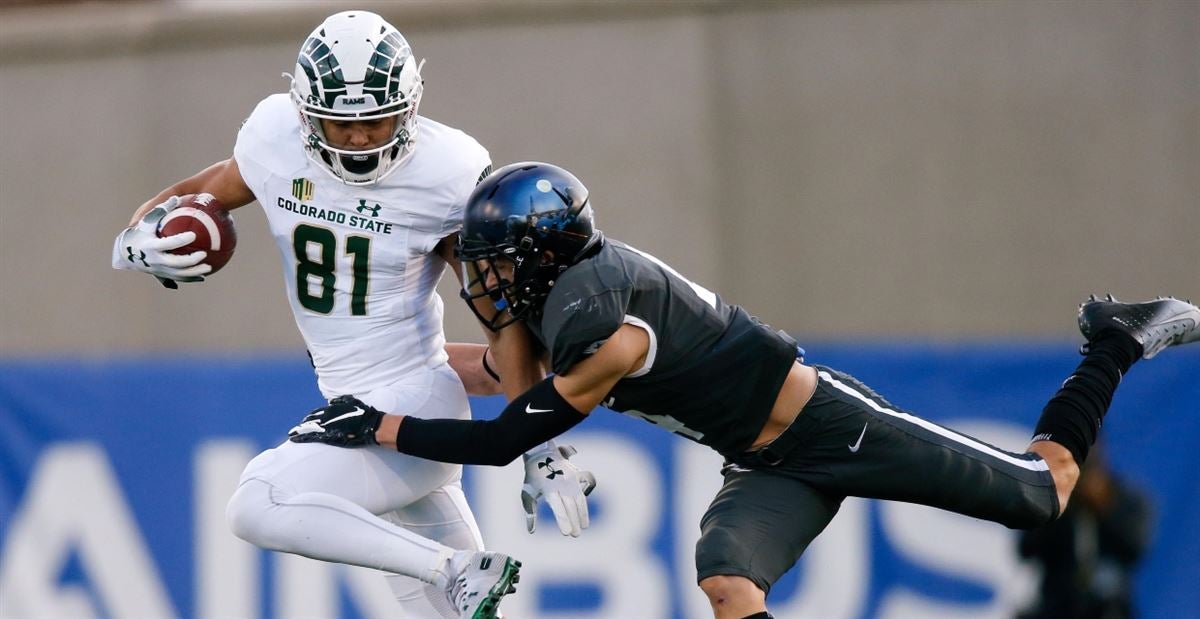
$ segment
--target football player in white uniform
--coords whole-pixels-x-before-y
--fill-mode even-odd
[[[402,35],[378,14],[350,10],[327,18],[302,44],[289,93],[272,95],[261,101],[240,130],[232,156],[174,184],[143,204],[114,244],[113,267],[149,272],[169,287],[204,279],[203,251],[183,256],[168,253],[191,242],[194,232],[157,239],[154,225],[186,194],[209,192],[230,210],[258,200],[281,253],[288,299],[313,361],[322,395],[330,399],[351,395],[381,410],[430,418],[467,419],[470,411],[463,384],[485,384],[482,346],[452,345],[448,356],[443,333],[443,303],[434,289],[448,263],[462,277],[453,251],[467,196],[491,167],[488,152],[465,133],[417,115],[423,84],[418,63]],[[500,553],[483,552],[481,536],[461,490],[461,466],[414,458],[389,449],[347,450],[320,444],[286,442],[257,456],[246,468],[226,514],[236,535],[264,548],[390,572],[389,582],[409,617],[492,617],[500,598],[511,590],[520,563]],[[569,463],[570,448],[546,444],[530,452],[528,462],[554,460],[560,473],[548,478],[529,465],[522,498],[531,532],[538,498],[547,498],[563,534],[577,535],[589,523],[585,496],[595,480]],[[529,364],[529,333],[509,329],[496,333],[485,330],[495,347],[504,392],[512,398],[544,378],[541,368]],[[465,360],[452,369],[447,359]]]

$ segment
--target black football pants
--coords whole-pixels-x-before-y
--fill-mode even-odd
[[[851,376],[818,365],[818,386],[811,400],[784,435],[766,447],[774,453],[747,452],[728,459],[723,471],[725,482],[702,519],[696,557],[699,580],[711,575],[737,575],[749,578],[765,591],[794,564],[808,545],[834,517],[844,497],[851,496],[918,503],[1004,524],[1011,528],[1031,528],[1050,522],[1059,510],[1056,489],[1045,462],[1035,454],[1009,452],[919,418],[897,408]]]

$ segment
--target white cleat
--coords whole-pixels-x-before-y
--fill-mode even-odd
[[[447,595],[461,619],[497,619],[499,602],[505,595],[515,592],[515,585],[519,580],[519,570],[521,562],[501,553],[493,552],[458,551],[451,560],[451,565],[457,570],[447,589]]]

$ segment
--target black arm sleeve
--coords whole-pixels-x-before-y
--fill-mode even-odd
[[[431,420],[406,416],[401,424],[396,439],[397,451],[435,461],[469,464],[506,465],[529,449],[561,434],[582,421],[586,417],[570,405],[556,390],[551,376],[509,403],[497,418],[490,420]]]

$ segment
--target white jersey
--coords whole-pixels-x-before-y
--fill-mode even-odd
[[[281,254],[287,292],[296,321],[316,367],[319,388],[326,397],[363,393],[388,385],[417,370],[444,363],[443,304],[435,289],[445,269],[445,262],[433,252],[438,242],[460,228],[465,201],[490,161],[487,151],[466,133],[420,117],[417,145],[411,158],[377,185],[358,187],[342,184],[310,160],[303,149],[297,112],[287,94],[275,94],[263,100],[240,129],[234,153],[241,175],[263,208]]]

